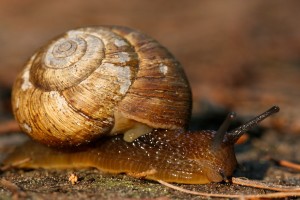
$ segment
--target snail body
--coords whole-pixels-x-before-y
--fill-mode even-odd
[[[237,162],[234,150],[234,144],[243,133],[270,115],[279,111],[278,107],[274,106],[272,108],[239,127],[229,132],[225,132],[234,116],[230,114],[218,131],[198,131],[194,132],[175,130],[166,130],[158,129],[144,135],[131,142],[124,141],[121,136],[105,137],[94,143],[79,149],[72,149],[67,151],[64,149],[54,149],[37,143],[29,142],[16,149],[3,163],[7,165],[13,165],[18,162],[29,158],[29,161],[18,165],[19,168],[34,168],[57,169],[82,168],[93,167],[105,172],[114,173],[125,173],[131,176],[148,179],[189,184],[203,184],[211,182],[221,182],[231,176],[236,167]]]
[[[224,177],[230,176],[235,168],[236,162],[233,150],[233,145],[228,145],[220,151],[215,152],[218,159],[212,160],[206,158],[213,156],[208,150],[208,144],[204,142],[212,139],[210,133],[187,133],[183,134],[180,132],[164,130],[156,130],[152,132],[142,136],[132,142],[124,142],[121,136],[116,136],[112,138],[104,138],[80,151],[69,151],[53,149],[37,143],[30,142],[15,151],[20,153],[13,155],[3,163],[7,164],[28,158],[31,160],[17,167],[28,168],[63,169],[78,168],[96,168],[103,172],[116,173],[125,173],[131,176],[155,180],[163,180],[169,182],[173,182],[193,184],[202,184],[210,182],[219,182],[223,180],[221,173],[224,173]],[[216,165],[220,169],[215,169]],[[220,173],[219,170],[224,170]]]
[[[124,138],[128,141],[132,141],[140,135],[150,132],[154,129],[186,129],[191,111],[191,93],[189,85],[181,65],[166,49],[153,39],[140,32],[126,27],[110,26],[101,27],[90,27],[71,30],[51,41],[33,55],[17,78],[13,87],[12,98],[13,112],[22,130],[36,140],[49,146],[78,146],[89,142],[104,135],[114,135],[120,133],[125,133]]]

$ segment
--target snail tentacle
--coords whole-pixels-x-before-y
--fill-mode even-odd
[[[260,122],[270,116],[278,112],[279,112],[280,108],[278,106],[274,106],[272,107],[266,111],[250,120],[244,124],[235,129],[234,129],[230,131],[226,134],[230,141],[234,143],[248,130],[255,126]]]
[[[232,112],[230,113],[229,113],[224,121],[216,133],[215,137],[213,141],[213,148],[219,148],[223,141],[225,135],[231,123],[236,116],[236,113]]]

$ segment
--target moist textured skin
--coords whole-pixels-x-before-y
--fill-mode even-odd
[[[53,168],[57,169],[94,167],[104,172],[117,173],[126,173],[131,176],[155,180],[163,180],[169,182],[173,182],[189,184],[203,184],[211,182],[219,182],[232,175],[237,163],[234,152],[233,143],[229,142],[223,142],[217,149],[213,145],[214,131],[190,132],[183,133],[179,131],[161,130],[155,130],[150,133],[143,136],[131,143],[125,142],[120,135],[112,138],[104,138],[93,144],[79,149],[65,150],[56,150],[31,141],[16,149],[14,153],[7,158],[3,163],[10,164],[28,158],[31,160],[17,167],[24,168],[44,168],[48,169]]]

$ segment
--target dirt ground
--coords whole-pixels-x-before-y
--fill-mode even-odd
[[[300,162],[299,146],[300,140],[300,109],[299,105],[300,95],[300,50],[299,1],[282,2],[277,0],[261,1],[232,1],[221,2],[192,0],[186,1],[173,0],[159,1],[150,1],[132,0],[127,2],[119,0],[86,1],[74,0],[60,1],[56,0],[47,2],[35,0],[1,0],[0,5],[0,116],[1,123],[12,118],[10,103],[10,92],[13,81],[27,59],[42,45],[55,36],[69,29],[82,26],[112,24],[128,26],[141,30],[159,41],[170,50],[183,65],[193,91],[193,117],[191,121],[191,129],[214,129],[219,126],[228,111],[238,112],[238,124],[274,105],[280,106],[281,112],[262,123],[260,127],[249,132],[250,138],[243,144],[236,146],[237,157],[240,165],[233,177],[245,177],[270,183],[293,186],[300,186],[300,172],[280,166],[269,158]],[[107,175],[93,169],[60,171],[56,170],[19,170],[11,169],[0,172],[0,177],[17,185],[23,193],[12,194],[11,190],[0,184],[0,199],[148,199],[199,199],[201,198],[167,188],[155,182],[131,178],[125,175]],[[180,185],[191,190],[231,194],[263,194],[271,191],[260,189],[255,189],[228,183],[214,183],[205,185]],[[14,133],[0,134],[0,161],[17,145],[24,141],[24,136]],[[78,184],[72,185],[67,179],[72,172],[80,178]]]

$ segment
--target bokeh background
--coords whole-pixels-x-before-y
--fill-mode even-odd
[[[279,1],[275,0],[267,1],[254,0],[250,1],[215,1],[191,0],[187,1],[173,0],[158,1],[132,0],[127,1],[119,0],[68,0],[64,1],[54,0],[50,1],[30,0],[1,0],[0,5],[0,113],[10,114],[9,94],[14,78],[28,58],[41,46],[54,37],[69,29],[83,26],[112,24],[127,26],[141,30],[159,41],[170,50],[183,65],[190,82],[193,91],[194,113],[202,112],[208,108],[219,108],[237,111],[242,115],[253,115],[259,113],[274,104],[281,106],[282,110],[280,117],[275,118],[275,125],[279,128],[288,128],[290,132],[300,132],[299,92],[300,78],[300,22],[299,1]]]
[[[236,111],[240,118],[236,121],[244,121],[275,104],[280,106],[281,112],[260,124],[270,129],[259,129],[250,134],[250,139],[246,138],[243,145],[236,146],[237,158],[241,167],[235,172],[234,177],[242,176],[251,179],[263,179],[268,182],[299,186],[300,174],[277,165],[269,158],[284,159],[299,163],[300,119],[300,12],[300,1],[261,0],[241,1],[233,0],[221,1],[199,0],[63,0],[44,1],[40,0],[0,0],[0,160],[13,150],[15,145],[24,141],[24,137],[17,134],[2,134],[6,131],[19,129],[14,121],[6,121],[12,119],[10,100],[11,87],[16,76],[30,56],[40,47],[56,36],[72,28],[95,25],[121,25],[138,29],[153,37],[170,50],[183,66],[193,91],[193,118],[192,123],[196,129],[200,120],[206,124],[215,123],[218,127],[228,111]],[[120,175],[111,177],[105,176],[95,170],[76,171],[80,179],[79,184],[74,186],[68,183],[68,174],[73,171],[38,170],[24,171],[7,170],[2,172],[0,167],[0,179],[9,180],[26,192],[28,198],[39,199],[122,199],[162,197],[158,199],[190,199],[194,198],[183,193],[168,190],[156,183],[135,179]],[[215,183],[206,185],[193,185],[188,189],[213,193],[232,193],[255,194],[265,192],[231,184],[221,184]],[[0,182],[0,197],[11,197],[11,191],[3,189]],[[209,115],[223,113],[218,122]]]

